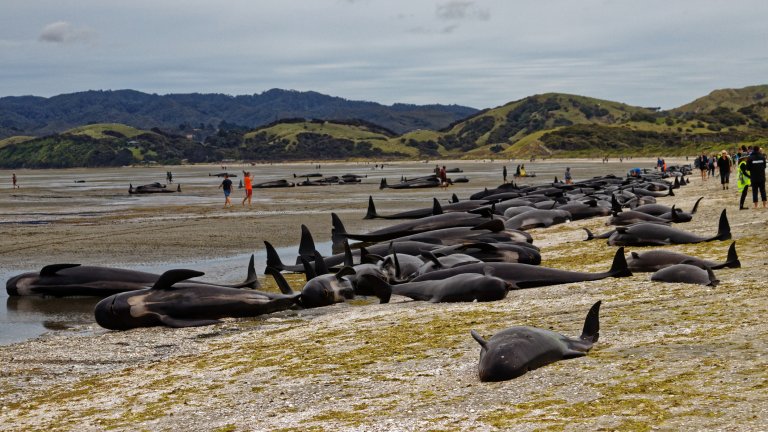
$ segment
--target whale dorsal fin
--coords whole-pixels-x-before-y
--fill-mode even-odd
[[[329,271],[321,254],[316,249],[314,252],[314,266],[316,275],[321,275],[329,273]]]
[[[52,265],[44,266],[40,271],[40,276],[51,276],[55,275],[59,271],[64,269],[71,268],[81,266],[81,264],[54,264]]]

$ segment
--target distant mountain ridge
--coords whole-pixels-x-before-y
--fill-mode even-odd
[[[475,114],[478,109],[456,105],[423,105],[397,104],[388,106],[373,102],[354,101],[310,91],[271,89],[260,94],[232,96],[223,94],[204,94],[198,93],[157,95],[131,90],[100,91],[96,90],[54,96],[49,98],[30,96],[0,98],[0,138],[21,135],[43,136],[94,123],[119,123],[142,129],[158,128],[173,132],[200,127],[214,129],[223,121],[229,123],[255,128],[286,118],[299,118],[333,120],[361,119],[384,127],[398,133],[419,129],[441,129],[454,122]]]
[[[301,116],[280,119],[258,127],[245,126],[241,110],[227,112],[221,107],[230,106],[228,99],[239,98],[237,105],[243,107],[262,102],[250,97],[232,97],[221,95],[205,100],[204,105],[193,94],[152,99],[162,106],[183,107],[194,112],[217,109],[226,116],[217,126],[184,124],[170,130],[154,127],[148,130],[119,124],[89,124],[41,137],[18,135],[0,141],[0,168],[52,168],[86,166],[115,166],[135,164],[216,162],[225,159],[252,161],[371,159],[495,158],[578,157],[686,155],[718,152],[722,149],[733,151],[743,145],[768,147],[768,85],[747,88],[718,90],[678,109],[665,111],[572,94],[549,93],[530,96],[493,108],[479,111],[442,129],[418,128],[403,133],[357,116],[347,120],[311,119]],[[138,102],[124,101],[118,113],[129,112],[139,116],[147,106],[141,94],[132,93]],[[284,91],[266,92],[274,109],[290,104]],[[305,110],[317,104],[328,107],[325,96],[313,93],[303,100]],[[90,109],[104,109],[103,95],[88,94],[93,98]],[[392,111],[410,112],[411,105],[393,105]]]

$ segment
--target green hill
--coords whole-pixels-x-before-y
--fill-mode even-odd
[[[168,135],[159,130],[151,131],[144,131],[119,124],[97,124],[75,128],[61,134],[55,134],[39,138],[10,138],[0,142],[0,168],[54,168],[116,166],[153,162],[158,163],[180,163],[183,158],[198,162],[221,160],[226,154],[208,149],[204,146],[179,136]]]
[[[214,147],[237,148],[239,159],[260,160],[344,159],[373,157],[388,158],[411,158],[419,156],[417,150],[402,143],[394,132],[363,121],[351,121],[343,122],[295,119],[279,121],[270,125],[240,134],[234,133],[221,133],[214,139],[210,139],[206,142]]]
[[[721,89],[713,91],[708,95],[697,99],[692,102],[672,110],[673,112],[680,113],[692,112],[693,113],[705,113],[710,112],[717,108],[722,107],[735,111],[745,107],[763,102],[768,102],[768,85],[758,85],[735,89]]]
[[[254,129],[223,121],[203,143],[193,141],[194,129],[187,130],[184,137],[168,133],[156,128],[148,131],[114,123],[86,125],[41,138],[17,137],[0,141],[0,167],[42,167],[107,166],[139,163],[215,162],[224,159],[259,161],[353,159],[491,158],[570,157],[687,155],[735,148],[743,144],[768,144],[768,99],[764,100],[768,86],[756,86],[743,89],[721,90],[675,110],[663,111],[577,95],[550,93],[532,96],[477,113],[442,130],[415,129],[399,135],[391,130],[363,120],[308,120],[303,118],[285,119]]]

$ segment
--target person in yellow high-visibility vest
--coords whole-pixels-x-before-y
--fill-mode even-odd
[[[742,152],[739,157],[738,168],[737,185],[740,192],[741,193],[739,206],[739,210],[747,209],[744,204],[751,182],[750,172],[747,166],[748,158],[748,154],[745,147],[742,147]]]

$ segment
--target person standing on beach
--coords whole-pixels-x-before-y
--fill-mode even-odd
[[[230,197],[231,192],[232,188],[232,182],[229,178],[228,174],[225,174],[222,182],[219,186],[223,191],[225,198],[225,203],[223,208],[226,208],[232,205]]]
[[[708,177],[714,177],[715,175],[716,161],[717,155],[713,154],[709,159],[708,164]]]
[[[739,159],[737,171],[737,186],[740,194],[739,210],[745,210],[747,209],[744,204],[751,182],[750,174],[747,165],[748,159],[748,155],[744,147]]]
[[[708,159],[705,153],[703,151],[702,153],[697,159],[697,165],[701,172],[701,179],[706,182],[706,177],[708,169]]]
[[[504,164],[503,169],[503,173],[502,171],[503,177],[503,183],[506,184],[507,182],[507,176],[508,174],[506,166]]]
[[[747,161],[747,167],[750,173],[750,179],[752,187],[752,193],[754,208],[757,209],[758,197],[758,193],[759,191],[762,201],[763,208],[766,208],[766,197],[765,180],[766,158],[759,146],[754,146],[752,152]]]
[[[15,173],[12,173],[12,188],[15,189],[19,188],[19,186],[17,183],[17,177]]]
[[[446,168],[447,167],[443,166],[439,170],[439,175],[440,183],[441,187],[446,188],[448,187],[448,183],[447,176]]]
[[[565,172],[564,174],[565,184],[572,184],[572,176],[571,174],[570,167],[567,167]]]
[[[245,193],[245,197],[243,198],[242,205],[244,206],[247,199],[249,207],[251,206],[252,192],[253,194],[252,187],[252,180],[250,172],[243,171],[244,177]]]
[[[717,166],[720,174],[721,184],[723,190],[729,189],[729,180],[731,164],[731,160],[726,150],[722,150],[720,156],[717,160]]]

